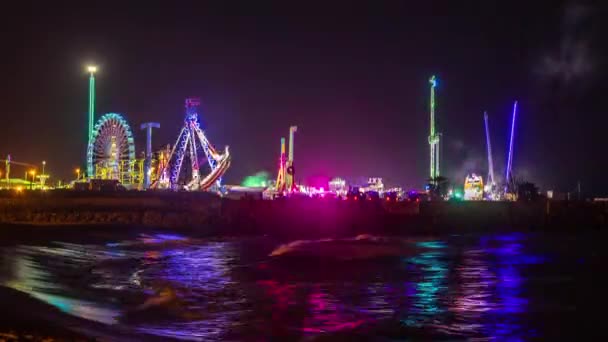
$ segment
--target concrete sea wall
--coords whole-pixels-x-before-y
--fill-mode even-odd
[[[206,193],[136,192],[110,193],[75,192],[42,192],[24,194],[6,193],[0,194],[0,223],[38,225],[130,225],[179,229],[193,229],[208,235],[255,234],[270,234],[280,236],[312,237],[349,235],[361,233],[391,234],[487,231],[506,229],[537,230],[570,230],[606,228],[608,224],[608,208],[605,203],[575,202],[421,202],[400,202],[366,201],[362,202],[314,199],[297,199],[270,201],[247,199],[225,199]]]

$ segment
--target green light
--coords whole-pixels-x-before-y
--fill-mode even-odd
[[[447,280],[449,265],[443,260],[445,243],[441,241],[428,241],[416,243],[417,247],[430,248],[430,250],[410,258],[407,260],[409,264],[414,265],[420,273],[421,278],[414,284],[414,292],[412,295],[412,308],[407,312],[407,316],[401,319],[401,323],[407,326],[414,327],[420,327],[425,325],[435,319],[437,315],[446,311],[441,301],[447,289]]]
[[[441,241],[422,241],[424,242],[420,242],[416,243],[416,246],[425,248],[436,249],[441,248],[445,248],[445,243]]]
[[[262,171],[253,175],[245,177],[241,185],[245,187],[266,187],[268,184],[269,175],[266,171]]]
[[[94,67],[89,67],[89,71],[91,72],[90,76],[89,89],[89,107],[88,120],[89,118],[88,125],[88,141],[91,142],[92,134],[93,134],[94,116],[95,94],[95,82],[94,73],[97,69]]]
[[[431,119],[430,126],[430,134],[431,136],[435,136],[435,92],[436,82],[436,78],[433,74],[429,81],[431,85],[431,89],[430,108],[431,113],[430,118]]]
[[[97,66],[88,66],[87,70],[90,74],[89,87],[89,100],[88,123],[88,130],[87,153],[86,163],[87,167],[87,176],[91,177],[93,173],[92,156],[93,133],[94,127],[95,98],[95,79],[94,75],[97,70]]]

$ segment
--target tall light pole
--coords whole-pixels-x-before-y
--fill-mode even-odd
[[[38,177],[40,177],[40,182],[42,187],[44,188],[46,177],[45,173],[45,169],[46,161],[42,161],[42,174]]]
[[[89,82],[89,100],[88,123],[88,133],[87,156],[87,175],[92,178],[93,170],[92,160],[93,148],[92,150],[93,142],[92,140],[93,136],[94,119],[95,103],[95,74],[97,71],[97,66],[91,65],[86,68],[90,75]]]
[[[80,178],[80,172],[81,172],[80,168],[76,168],[75,171],[77,175],[77,180],[76,178],[77,182]]]

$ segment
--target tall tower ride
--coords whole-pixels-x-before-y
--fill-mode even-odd
[[[514,132],[517,110],[517,106],[518,102],[515,101],[513,106],[512,121],[511,125],[510,138],[508,156],[505,179],[506,184],[506,188],[507,188],[505,192],[509,192],[509,190],[513,191],[513,185],[512,164],[513,160],[514,140]]]
[[[87,71],[90,73],[89,84],[89,99],[88,122],[88,133],[87,156],[87,176],[92,178],[94,173],[92,161],[93,149],[93,135],[94,121],[95,99],[95,77],[94,75],[97,70],[97,67],[92,65],[87,67]]]
[[[436,132],[435,121],[435,89],[437,85],[437,78],[433,75],[429,80],[431,85],[430,102],[430,133],[429,137],[430,153],[430,175],[431,183],[434,183],[440,174],[439,157],[439,147],[440,135]]]
[[[286,168],[286,189],[291,192],[296,191],[297,187],[295,181],[294,155],[294,135],[297,130],[297,126],[291,126],[289,132],[289,143],[288,156]]]

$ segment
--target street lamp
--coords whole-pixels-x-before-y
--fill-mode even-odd
[[[38,177],[40,186],[42,190],[45,190],[45,185],[46,181],[49,177],[45,172],[46,161],[42,161],[42,172],[41,174],[36,177]]]
[[[42,173],[40,177],[40,181],[42,188],[44,188],[44,184],[46,179],[45,176],[45,169],[46,161],[43,160],[42,163]]]
[[[75,171],[77,175],[77,182],[80,178],[80,172],[81,172],[80,168],[76,168]]]
[[[88,72],[92,74],[96,72],[97,70],[97,66],[93,65],[89,65],[87,68]]]

